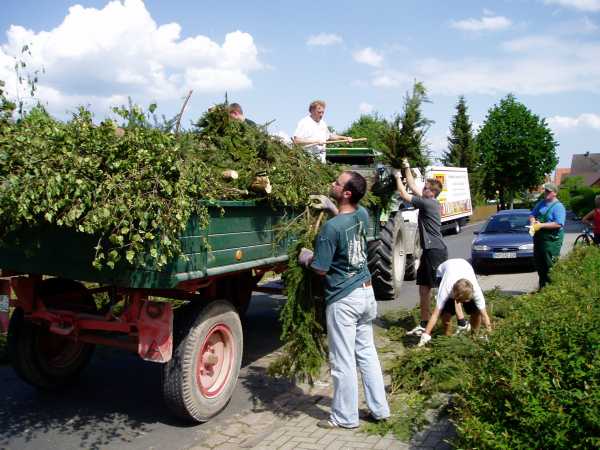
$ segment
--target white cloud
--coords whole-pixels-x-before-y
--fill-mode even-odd
[[[554,116],[547,119],[549,126],[555,131],[579,129],[582,128],[588,128],[600,130],[600,114],[588,113],[583,113],[576,117],[562,116]]]
[[[370,114],[374,109],[373,105],[366,102],[361,102],[359,105],[359,111],[363,114]]]
[[[379,67],[383,62],[383,55],[370,47],[365,48],[360,50],[353,53],[353,57],[355,61],[360,63],[369,65],[375,67]]]
[[[531,36],[506,42],[502,46],[503,52],[494,57],[466,58],[456,60],[433,58],[417,60],[401,71],[387,70],[377,70],[372,75],[370,83],[376,87],[406,89],[414,79],[423,81],[432,94],[452,95],[469,94],[503,95],[510,92],[520,95],[534,95],[570,92],[591,92],[600,93],[600,43],[575,40],[559,39],[547,36]]]
[[[549,5],[557,5],[578,10],[583,11],[595,12],[600,11],[600,0],[545,0],[545,3]]]
[[[512,23],[509,19],[503,16],[492,16],[486,15],[480,19],[472,18],[451,22],[451,27],[459,30],[472,32],[493,31],[498,31],[506,29],[510,27]]]
[[[318,34],[309,36],[306,42],[308,46],[328,46],[337,44],[341,44],[343,41],[342,37],[336,34],[330,33],[320,33]]]
[[[141,0],[112,0],[103,9],[87,8],[77,5],[70,8],[62,23],[50,31],[35,31],[13,24],[6,33],[7,41],[0,46],[0,77],[10,81],[15,79],[12,70],[15,57],[19,57],[23,44],[30,44],[32,54],[28,61],[28,69],[44,68],[46,73],[40,77],[40,97],[49,103],[51,109],[59,112],[85,102],[94,102],[94,109],[99,111],[97,104],[108,105],[130,95],[141,101],[159,100],[177,100],[189,89],[199,92],[212,93],[245,89],[252,86],[251,73],[263,68],[252,35],[239,31],[227,33],[222,45],[201,34],[182,39],[180,25],[176,23],[157,25]],[[16,88],[13,81],[9,91],[14,93]]]

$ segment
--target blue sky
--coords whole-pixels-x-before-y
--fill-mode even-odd
[[[341,132],[363,112],[375,111],[387,118],[401,110],[403,97],[415,78],[425,83],[433,102],[425,107],[426,115],[435,121],[428,134],[434,156],[445,150],[447,130],[459,94],[465,95],[474,126],[483,124],[487,110],[511,91],[536,114],[547,119],[559,144],[560,166],[570,166],[572,153],[600,152],[600,0],[410,1],[329,1],[308,5],[287,1],[224,2],[191,0],[93,0],[3,0],[0,21],[0,79],[6,79],[10,94],[16,95],[13,62],[23,44],[33,44],[28,68],[45,67],[38,94],[56,116],[64,117],[79,104],[90,105],[99,119],[109,113],[109,106],[125,102],[128,95],[143,106],[155,101],[169,118],[177,112],[188,89],[194,90],[185,118],[188,122],[229,93],[229,98],[242,104],[248,117],[262,124],[275,119],[269,130],[291,135],[311,100],[319,98],[327,101],[326,121]]]

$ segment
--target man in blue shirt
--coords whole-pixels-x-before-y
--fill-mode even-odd
[[[386,399],[382,372],[373,339],[372,322],[377,316],[377,305],[371,283],[371,278],[367,264],[367,246],[368,212],[357,204],[366,192],[366,181],[359,173],[347,171],[342,173],[332,185],[330,194],[338,203],[339,211],[328,198],[323,199],[322,207],[331,211],[335,216],[324,224],[317,237],[314,255],[309,249],[302,249],[299,256],[299,263],[325,277],[326,316],[330,365],[334,386],[334,391],[330,419],[318,422],[320,428],[355,428],[359,426],[357,366],[361,372],[367,405],[372,419],[377,420],[387,419],[391,413]]]
[[[552,183],[546,183],[544,186],[544,199],[534,206],[529,218],[531,227],[534,232],[533,238],[534,244],[534,259],[539,278],[539,288],[541,289],[550,281],[549,274],[550,269],[559,257],[564,235],[564,227],[566,216],[566,212],[564,206],[557,198],[558,187]]]

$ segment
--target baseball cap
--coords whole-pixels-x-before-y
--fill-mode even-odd
[[[555,183],[545,183],[543,186],[544,190],[551,191],[555,193],[558,193],[558,189]]]

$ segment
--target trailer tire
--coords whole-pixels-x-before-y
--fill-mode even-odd
[[[417,231],[415,234],[415,242],[413,248],[413,252],[407,255],[406,260],[406,264],[405,275],[404,279],[408,281],[415,280],[416,278],[418,268],[420,264],[422,252],[420,241],[419,233]]]
[[[371,273],[373,289],[377,300],[394,300],[399,299],[401,288],[405,273],[406,255],[404,249],[404,234],[403,219],[401,214],[394,214],[386,223],[382,228],[379,239],[372,241],[368,244],[368,266]]]
[[[235,307],[229,301],[217,300],[199,310],[195,308],[191,311],[182,311],[182,323],[176,323],[175,334],[175,346],[172,359],[164,365],[162,373],[162,389],[165,402],[174,415],[186,421],[195,422],[206,422],[223,410],[228,403],[235,387],[241,366],[243,350],[243,334],[240,319]]]
[[[53,333],[43,326],[35,324],[25,319],[23,310],[17,307],[11,317],[8,335],[8,351],[10,360],[19,377],[28,383],[38,388],[46,390],[56,390],[68,387],[75,383],[93,355],[94,345],[71,340]]]

